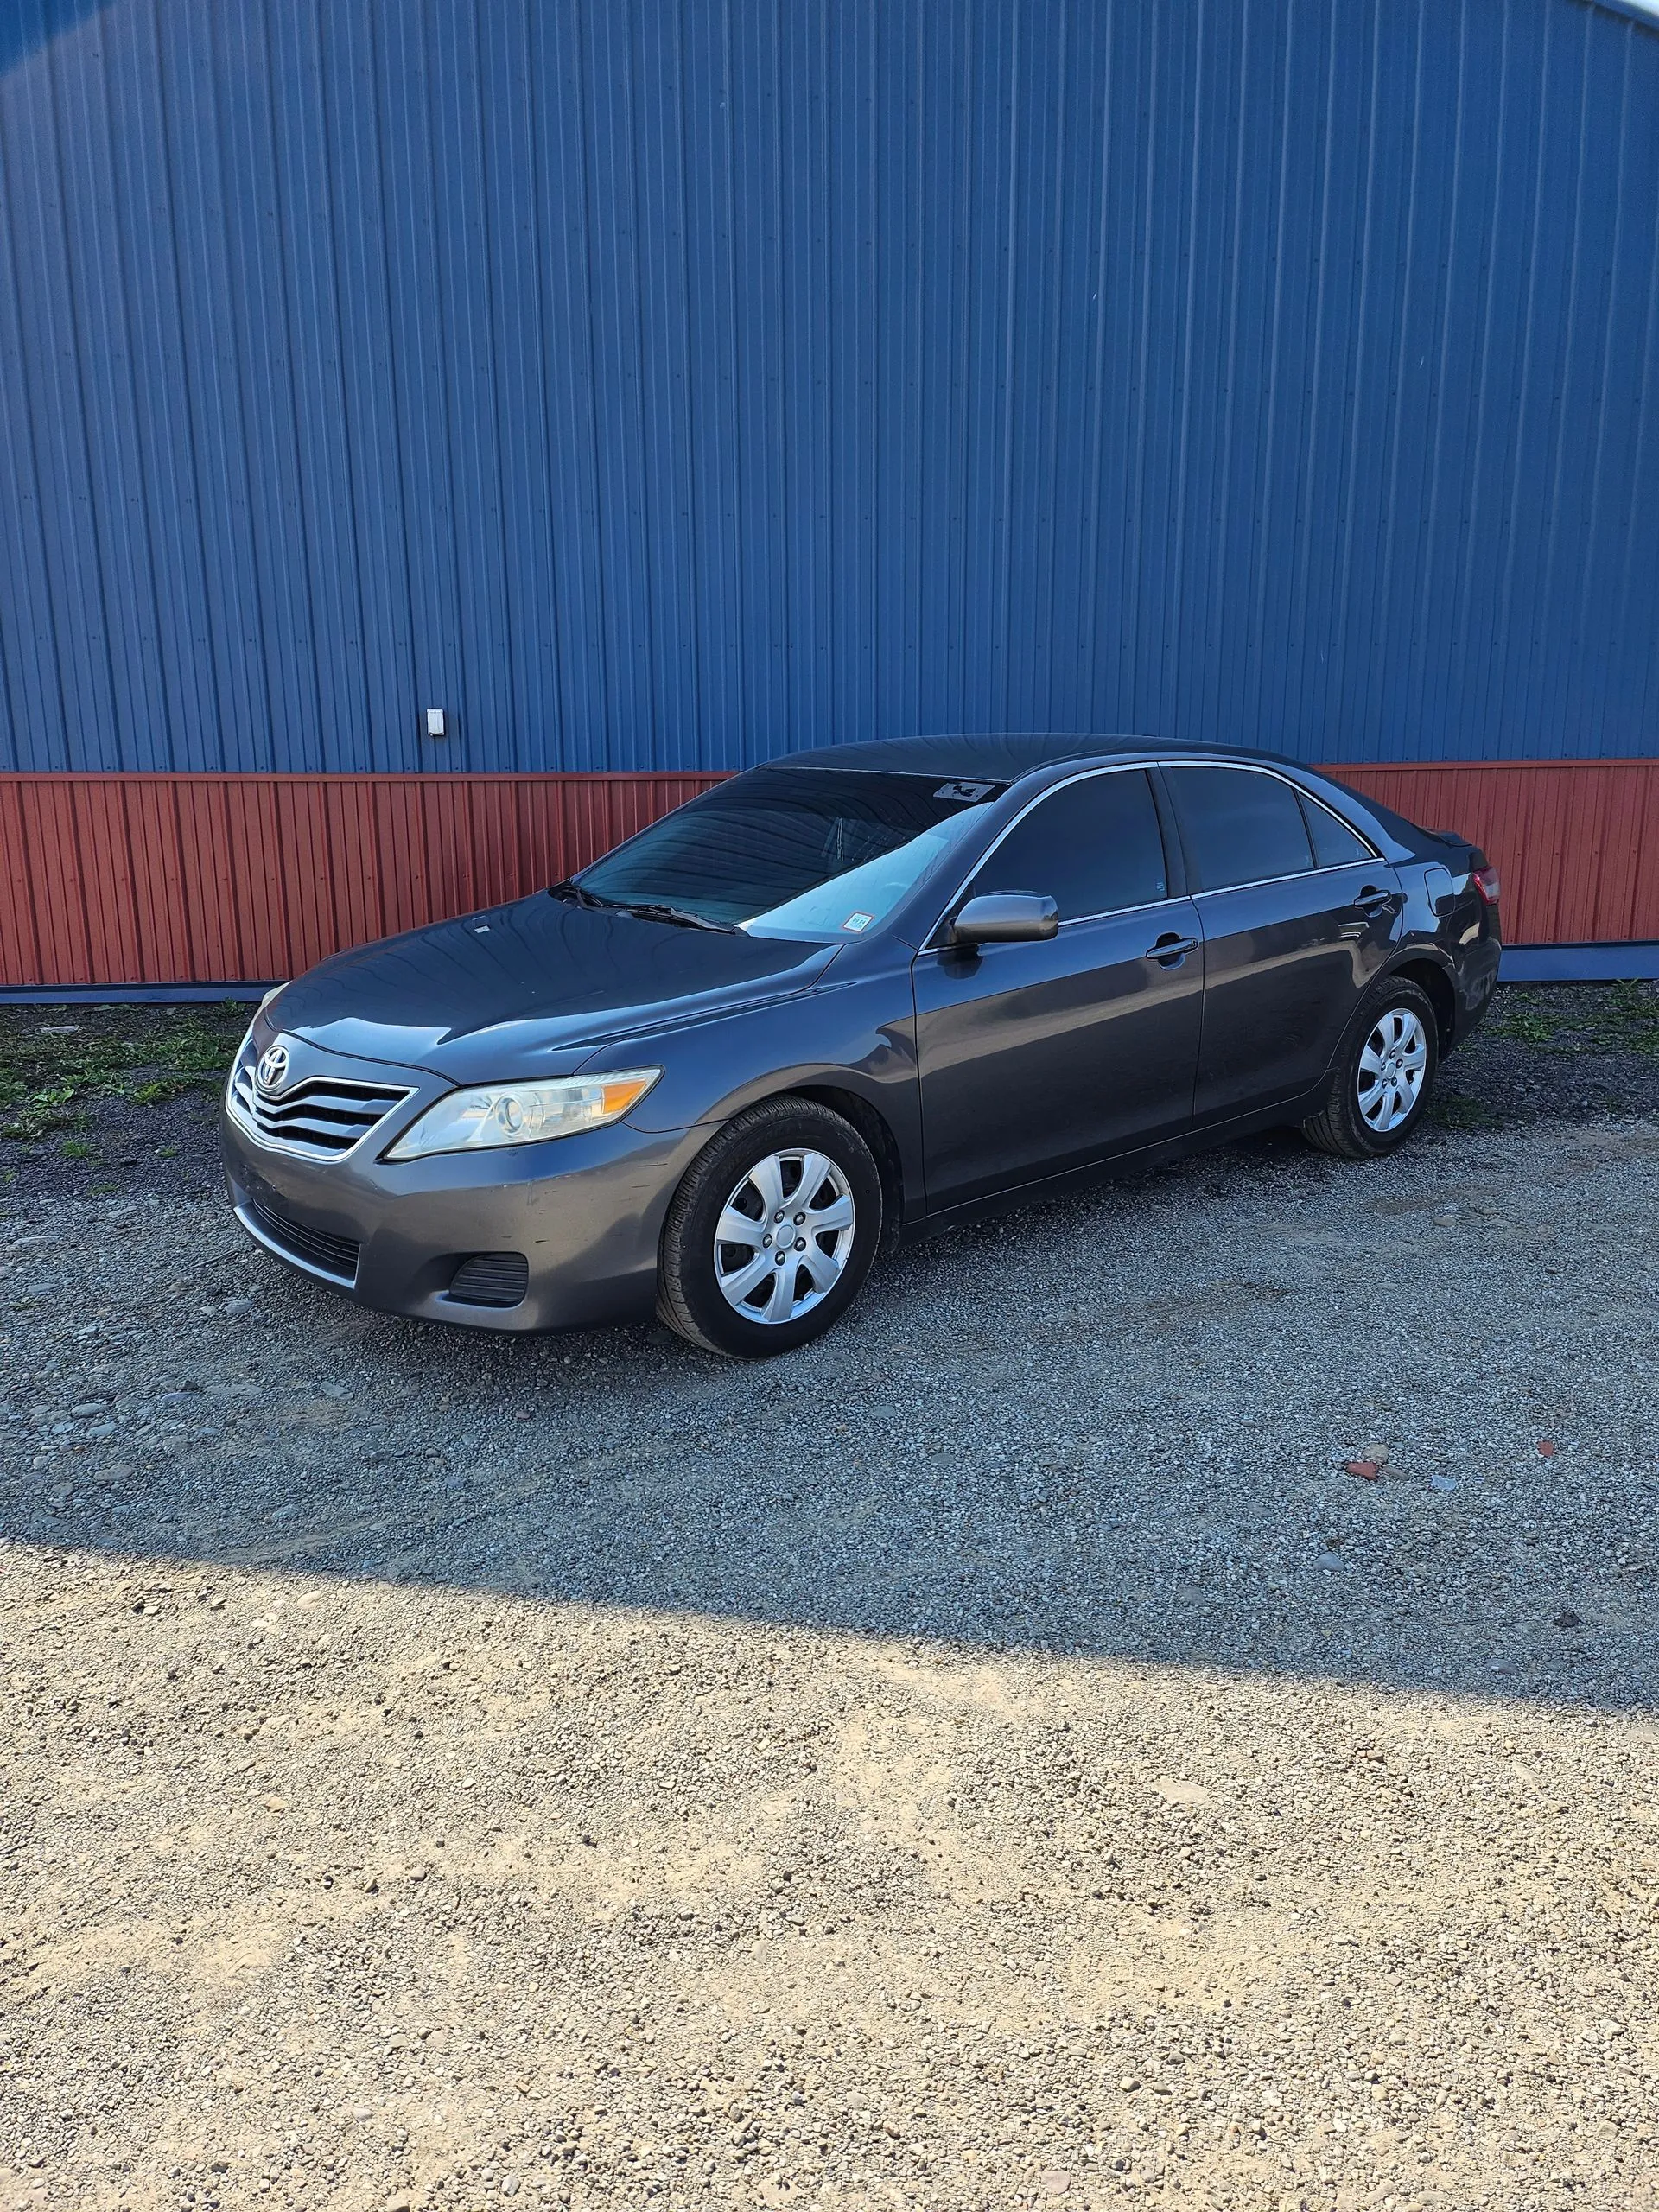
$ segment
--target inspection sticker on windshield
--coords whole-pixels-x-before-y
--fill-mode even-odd
[[[842,925],[843,931],[861,932],[870,925],[874,918],[870,913],[861,911],[855,911],[848,916]]]
[[[972,781],[951,781],[941,785],[934,793],[935,798],[966,802],[976,802],[990,795],[997,787],[991,782]]]

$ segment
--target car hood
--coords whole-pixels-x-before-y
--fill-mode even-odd
[[[810,987],[835,958],[838,946],[696,929],[568,903],[544,893],[374,944],[331,958],[285,987],[266,1012],[271,1028],[352,1057],[427,1068],[459,1082],[569,1072],[594,1048],[609,1039],[794,995]]]

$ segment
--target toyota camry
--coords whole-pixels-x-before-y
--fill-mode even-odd
[[[1453,833],[1424,831],[1306,767],[1263,753],[1093,738],[921,738],[818,749],[734,776],[547,891],[334,957],[268,997],[237,1055],[224,1100],[223,1142],[232,1202],[246,1232],[291,1266],[372,1307],[474,1327],[536,1332],[651,1315],[705,1350],[741,1357],[785,1351],[822,1333],[849,1306],[881,1251],[998,1207],[1285,1123],[1326,1152],[1360,1162],[1394,1151],[1423,1121],[1440,1063],[1483,1014],[1499,969],[1498,879],[1478,848]]]

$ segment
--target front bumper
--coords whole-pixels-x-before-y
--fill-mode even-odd
[[[221,1143],[231,1199],[244,1229],[269,1251],[341,1294],[378,1310],[464,1326],[517,1332],[558,1330],[649,1316],[654,1306],[658,1249],[664,1217],[675,1189],[708,1131],[644,1132],[622,1123],[535,1145],[395,1163],[377,1156],[397,1132],[391,1122],[346,1158],[314,1160],[264,1147],[221,1108]],[[524,1295],[510,1306],[474,1303],[453,1294],[459,1269],[475,1255],[518,1255],[526,1260]],[[395,1117],[404,1127],[413,1110]]]

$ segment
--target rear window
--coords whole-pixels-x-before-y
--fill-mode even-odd
[[[1317,800],[1304,792],[1302,803],[1313,847],[1316,865],[1323,868],[1367,861],[1374,857],[1370,848],[1350,826]]]
[[[1165,770],[1180,817],[1184,845],[1199,890],[1215,890],[1309,871],[1314,863],[1309,834],[1295,789],[1274,774],[1227,766],[1180,766]]]

